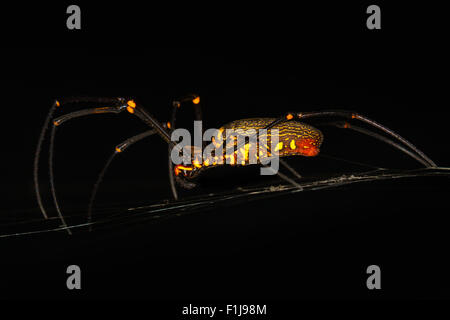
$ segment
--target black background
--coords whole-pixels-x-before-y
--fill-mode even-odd
[[[4,91],[2,99],[4,137],[2,151],[1,210],[6,215],[25,212],[40,218],[32,187],[32,160],[39,132],[53,99],[68,96],[133,96],[161,121],[168,119],[170,99],[193,92],[201,95],[206,127],[217,127],[231,120],[249,117],[276,116],[286,111],[305,111],[335,108],[359,111],[398,131],[442,166],[447,165],[448,50],[445,45],[447,34],[437,6],[382,4],[382,30],[366,29],[366,4],[343,5],[321,2],[314,6],[258,5],[244,8],[237,4],[181,7],[173,2],[166,6],[118,4],[97,6],[82,4],[82,31],[70,31],[65,28],[65,4],[4,9],[2,25]],[[181,303],[231,302],[260,303],[273,301],[325,298],[337,299],[448,298],[447,260],[448,225],[447,178],[418,178],[406,180],[370,183],[251,202],[161,221],[68,236],[64,233],[0,239],[2,249],[1,296],[7,298],[136,298],[177,301]],[[80,119],[66,124],[57,137],[56,172],[59,195],[64,207],[83,207],[87,202],[94,178],[117,143],[146,129],[141,122],[126,114]],[[99,194],[98,205],[151,202],[169,196],[165,142],[153,137],[135,146],[113,165]],[[324,129],[323,153],[385,167],[402,168],[418,167],[412,160],[375,141],[354,134]],[[212,179],[205,178],[205,184],[233,188],[244,182],[249,175],[218,171]],[[302,175],[337,171],[339,164],[297,158]],[[65,268],[70,264],[80,265],[83,273],[83,290],[70,293],[65,287]],[[382,271],[382,291],[368,291],[365,285],[367,265],[378,264]],[[188,106],[181,113],[189,125],[192,115]],[[44,187],[46,167],[41,170]]]

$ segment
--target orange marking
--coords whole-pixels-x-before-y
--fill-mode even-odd
[[[306,139],[297,140],[296,144],[298,148],[296,150],[298,153],[304,156],[312,157],[318,155],[320,151],[318,147],[314,144],[316,144],[316,140],[314,139],[308,139],[310,138]]]
[[[200,102],[200,97],[198,96],[191,101],[195,104],[199,104]]]
[[[193,163],[194,166],[198,168],[201,168],[202,167],[199,162],[198,160],[194,160]]]
[[[171,123],[169,122],[167,122],[167,126],[170,130],[171,128]]]
[[[116,146],[115,151],[120,153],[121,152],[123,151],[119,148],[117,147]]]
[[[352,120],[353,119],[357,118],[357,115],[353,113],[351,116]]]
[[[136,104],[133,100],[129,100],[127,103],[128,107],[127,105],[127,111],[130,113],[134,113],[135,111]]]
[[[191,171],[195,168],[191,167],[189,167],[181,165],[177,165],[176,167],[175,165],[174,171],[176,175],[179,175],[180,171],[183,170],[187,171]]]
[[[191,171],[194,169],[191,167],[187,167],[182,165],[178,165],[175,167],[182,170]]]
[[[291,114],[288,114],[286,117],[287,120],[290,120],[294,118],[295,117]]]
[[[60,106],[60,102],[56,100],[55,103],[58,108]]]

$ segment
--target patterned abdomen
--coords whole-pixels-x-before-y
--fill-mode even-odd
[[[323,135],[321,131],[310,125],[296,121],[288,121],[275,125],[272,129],[279,129],[279,142],[276,148],[280,157],[293,155],[314,156],[320,152],[320,147],[323,141]],[[231,129],[235,130],[239,134],[244,134],[245,131],[252,129],[256,130],[263,129],[275,121],[277,118],[252,118],[250,119],[242,119],[231,122],[223,126],[220,130]],[[271,130],[268,130],[268,136],[267,140],[270,145],[271,134]],[[225,139],[225,131],[223,134]]]

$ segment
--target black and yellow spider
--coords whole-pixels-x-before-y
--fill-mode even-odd
[[[195,94],[173,101],[170,121],[164,123],[159,121],[153,116],[141,105],[132,99],[120,98],[72,98],[54,102],[45,121],[39,138],[34,161],[34,177],[35,189],[39,206],[44,218],[49,218],[43,205],[40,193],[38,175],[40,153],[46,131],[51,121],[51,127],[49,157],[49,175],[52,198],[63,227],[67,227],[56,196],[53,173],[53,152],[56,129],[66,121],[83,116],[108,113],[120,113],[124,111],[136,116],[149,126],[149,130],[132,137],[117,145],[114,152],[107,162],[94,186],[88,211],[88,221],[91,221],[92,211],[92,205],[99,185],[107,168],[116,155],[124,151],[131,145],[147,137],[156,134],[169,144],[169,175],[171,190],[174,198],[178,200],[177,185],[189,189],[195,187],[195,179],[207,169],[223,165],[243,166],[248,165],[250,161],[236,162],[236,152],[227,162],[225,152],[210,159],[199,160],[192,157],[191,163],[174,165],[170,156],[171,151],[177,145],[171,139],[171,134],[176,127],[176,117],[177,111],[183,103],[191,103],[194,108],[195,120],[201,120],[202,116],[199,96]],[[312,118],[341,118],[345,121],[334,120],[328,123],[336,127],[350,129],[371,136],[388,144],[410,156],[426,167],[436,167],[435,163],[415,146],[395,132],[381,124],[358,113],[344,110],[325,110],[308,112],[289,112],[277,118],[258,118],[235,120],[221,127],[220,132],[229,129],[239,130],[260,129],[278,129],[279,141],[276,147],[279,157],[296,156],[314,157],[319,154],[323,138],[321,131],[314,127],[300,121]],[[73,112],[54,118],[54,114],[56,110],[66,104],[78,104],[81,103],[94,103],[99,106]],[[380,133],[354,125],[352,121],[359,121],[381,132]],[[281,164],[291,171],[296,177],[301,176],[285,162],[279,159]],[[276,173],[282,178],[291,183],[296,184],[293,180],[281,173]],[[248,151],[248,145],[243,145],[243,149]],[[247,155],[244,159],[249,160]]]

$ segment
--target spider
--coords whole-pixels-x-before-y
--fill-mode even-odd
[[[189,103],[193,106],[195,120],[202,121],[202,115],[199,96],[194,93],[172,101],[170,122],[162,123],[153,116],[140,104],[134,100],[120,97],[116,98],[81,97],[65,99],[60,101],[55,100],[46,118],[39,137],[34,159],[34,180],[36,196],[40,210],[45,219],[49,219],[42,202],[38,178],[39,160],[43,141],[50,122],[52,119],[49,152],[49,175],[51,194],[58,215],[63,226],[71,234],[70,228],[68,228],[60,208],[56,195],[53,172],[53,157],[54,141],[57,127],[69,120],[88,115],[110,113],[119,113],[126,111],[142,120],[151,129],[132,137],[117,145],[114,152],[106,163],[95,184],[92,192],[88,210],[88,223],[92,218],[92,205],[100,183],[108,167],[116,155],[123,152],[130,146],[147,137],[157,134],[168,144],[169,158],[168,163],[170,187],[174,199],[178,200],[177,184],[186,189],[190,189],[196,186],[196,178],[207,169],[222,165],[243,166],[248,165],[249,161],[238,163],[236,159],[236,154],[227,161],[216,161],[225,159],[226,154],[220,154],[210,159],[203,159],[203,163],[193,158],[191,163],[174,165],[170,156],[173,149],[176,145],[171,139],[171,133],[176,129],[176,117],[178,109],[184,104]],[[411,157],[426,167],[437,167],[434,162],[410,142],[389,128],[359,113],[345,110],[324,110],[307,112],[288,112],[276,118],[258,118],[235,120],[221,127],[219,132],[229,129],[239,130],[260,129],[272,130],[278,129],[279,141],[276,147],[279,157],[298,156],[313,157],[319,154],[324,135],[319,129],[300,121],[313,118],[342,118],[343,120],[334,120],[326,124],[341,128],[353,130],[372,137],[390,145]],[[82,103],[93,103],[104,106],[79,110],[54,118],[55,111],[65,105],[71,104],[76,105]],[[279,163],[293,173],[297,178],[301,178],[300,174],[280,158]],[[380,133],[352,124],[355,121],[359,121],[381,132]],[[295,181],[282,173],[275,172],[283,179],[294,185],[298,185]],[[248,150],[248,144],[237,148],[243,147]]]

